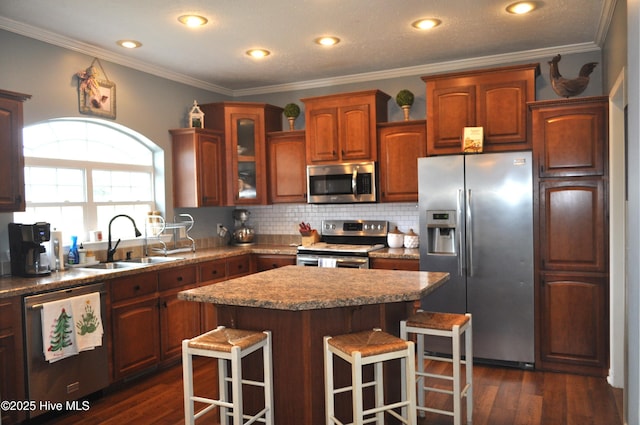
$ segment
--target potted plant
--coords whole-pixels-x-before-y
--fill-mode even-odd
[[[409,121],[409,111],[414,101],[414,94],[407,89],[402,89],[397,93],[396,98],[396,103],[403,109],[404,113],[404,117],[405,121]]]
[[[298,105],[294,103],[290,103],[284,106],[283,112],[285,116],[289,120],[290,130],[295,130],[294,125],[295,119],[299,116],[300,112],[300,109]]]

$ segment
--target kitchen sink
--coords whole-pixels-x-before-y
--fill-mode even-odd
[[[142,264],[120,261],[116,261],[118,262],[100,263],[83,266],[80,268],[89,269],[101,269],[103,270],[122,269],[140,267]]]
[[[154,264],[170,262],[178,260],[182,260],[185,258],[171,257],[152,256],[150,257],[143,257],[127,260],[122,261],[122,263],[131,264]]]

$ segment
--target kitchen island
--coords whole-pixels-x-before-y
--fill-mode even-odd
[[[180,292],[177,296],[181,299],[215,304],[218,324],[243,329],[272,331],[275,405],[275,424],[324,424],[324,386],[322,338],[326,335],[336,335],[375,328],[380,328],[395,335],[399,335],[399,323],[413,311],[415,301],[425,297],[449,279],[448,273],[336,268],[320,268],[288,266]],[[396,371],[389,371],[386,383],[390,393],[394,393],[397,375]],[[336,405],[337,409],[351,410],[346,398]]]

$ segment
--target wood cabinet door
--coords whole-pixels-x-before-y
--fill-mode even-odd
[[[126,304],[112,307],[113,351],[114,379],[118,380],[155,365],[160,361],[158,299],[155,296]]]
[[[519,150],[532,149],[527,137],[527,110],[526,106],[528,85],[526,80],[503,81],[497,76],[497,81],[483,83],[478,85],[477,119],[476,126],[483,126],[484,140],[484,149],[488,151],[507,150]]]
[[[238,277],[252,273],[251,272],[251,258],[250,254],[241,255],[227,259],[227,277]]]
[[[259,272],[273,269],[289,265],[296,265],[296,255],[268,254],[259,254],[254,256],[256,266],[255,267],[255,272]]]
[[[23,127],[23,110],[22,101],[4,98],[0,92],[0,182],[0,212],[25,211],[24,165],[22,135]]]
[[[161,357],[164,362],[169,361],[180,357],[182,350],[181,344],[183,339],[193,338],[201,333],[201,303],[190,301],[181,300],[177,298],[177,290],[166,294],[160,297],[160,329]],[[188,287],[184,287],[183,289],[188,289]]]
[[[382,258],[370,258],[371,268],[376,269],[398,270],[419,271],[419,260],[415,259]]]
[[[608,278],[591,275],[567,273],[543,273],[538,288],[540,318],[539,323],[539,358],[536,362],[542,369],[594,374],[592,369],[599,370],[602,376],[606,375],[608,364],[609,324],[608,301]]]
[[[189,207],[218,206],[223,204],[222,191],[223,163],[222,156],[222,132],[191,128],[169,130],[172,137],[173,189],[175,207]]]
[[[392,125],[381,125],[378,130],[380,201],[385,202],[418,202],[418,175],[417,158],[426,156],[426,131],[425,120],[407,123],[399,123]]]
[[[476,120],[476,85],[468,84],[451,87],[438,87],[436,82],[427,82],[427,155],[454,154],[462,152],[461,140],[464,127],[469,126],[475,126]]]
[[[231,201],[231,205],[242,205],[265,204],[267,199],[266,186],[266,140],[263,115],[258,111],[253,111],[249,108],[237,107],[230,107],[225,112],[228,116],[229,121],[227,139],[228,145],[226,150],[227,154],[227,201]]]
[[[270,203],[306,203],[306,172],[305,131],[290,131],[288,132],[268,133],[268,153],[267,158],[269,174],[268,186]]]
[[[307,153],[307,161],[308,163],[338,160],[339,156],[338,116],[338,110],[335,106],[328,108],[320,108],[309,111],[309,120],[306,124],[306,135],[308,142],[306,147]]]
[[[199,169],[198,175],[200,191],[201,206],[219,206],[223,204],[222,195],[222,166],[224,162],[221,155],[222,149],[222,137],[219,135],[199,135],[199,160],[198,158]]]
[[[583,179],[541,181],[539,197],[539,218],[540,268],[547,270],[565,270],[589,272],[608,272],[608,225],[605,213],[606,209],[605,182],[599,178],[581,178]]]
[[[370,126],[370,104],[361,104],[341,107],[338,110],[338,122],[340,149],[339,156],[341,160],[351,161],[352,160],[366,160],[373,159],[372,156]]]
[[[594,99],[562,101],[554,102],[542,102],[533,106],[531,115],[532,135],[535,145],[537,166],[540,177],[567,177],[605,174],[608,160],[607,142],[608,134],[608,102],[606,98],[599,97]]]

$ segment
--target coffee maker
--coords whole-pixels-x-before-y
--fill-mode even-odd
[[[17,276],[29,277],[50,275],[49,259],[46,253],[46,247],[42,244],[50,240],[50,223],[38,222],[34,224],[29,224],[9,223],[8,226],[12,275]]]

